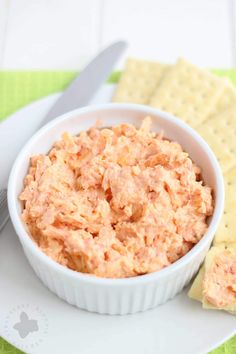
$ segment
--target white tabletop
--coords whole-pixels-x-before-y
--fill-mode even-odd
[[[75,0],[0,0],[0,69],[80,69],[100,48],[117,39],[127,39],[130,44],[128,55],[169,62],[174,62],[178,56],[182,56],[199,65],[211,67],[231,67],[236,65],[236,29],[234,24],[236,21],[235,0]]]

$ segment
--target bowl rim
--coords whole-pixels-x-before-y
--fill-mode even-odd
[[[108,103],[82,107],[68,112],[54,119],[45,125],[33,134],[20,151],[16,158],[11,170],[8,183],[8,207],[11,220],[22,245],[30,248],[34,256],[57,272],[63,273],[64,276],[88,283],[106,286],[125,286],[151,282],[169,276],[173,273],[189,263],[204,250],[206,244],[212,241],[214,235],[222,214],[224,206],[224,181],[220,167],[215,155],[209,146],[201,136],[191,127],[182,120],[167,112],[162,111],[158,109],[143,105],[126,103]],[[94,275],[80,272],[70,269],[58,263],[45,254],[27,232],[17,211],[17,197],[14,193],[17,180],[17,173],[25,154],[34,142],[42,137],[45,133],[58,124],[77,115],[81,115],[90,112],[99,111],[104,110],[137,111],[146,115],[158,116],[162,119],[166,120],[184,130],[200,145],[211,162],[216,179],[216,185],[215,192],[217,199],[214,207],[214,211],[208,229],[199,242],[186,254],[175,262],[160,270],[150,273],[127,278],[108,278],[98,277]]]

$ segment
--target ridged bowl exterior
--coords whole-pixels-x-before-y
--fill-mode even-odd
[[[63,273],[56,271],[46,264],[40,262],[26,245],[23,245],[24,252],[30,264],[37,275],[46,286],[48,288],[59,297],[70,304],[82,309],[102,314],[121,315],[130,314],[150,309],[162,304],[171,299],[183,289],[190,281],[199,268],[211,243],[209,243],[199,257],[187,264],[182,268],[172,272],[170,275],[155,281],[151,280],[144,284],[130,284],[118,286],[85,283],[79,279],[75,282],[70,279],[65,277]]]

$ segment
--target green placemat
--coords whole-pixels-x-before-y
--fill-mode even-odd
[[[4,119],[10,114],[33,101],[57,92],[64,90],[71,81],[78,73],[69,71],[46,71],[42,72],[34,71],[0,71],[0,121]],[[117,83],[120,76],[120,72],[114,72],[108,79],[108,83]]]
[[[0,71],[0,120],[4,119],[9,115],[27,104],[33,101],[54,93],[64,90],[65,88],[76,75],[77,73],[73,71],[26,71]],[[215,350],[210,353],[212,354],[236,354],[236,336],[235,336]],[[22,354],[22,352],[9,344],[4,340],[0,338],[0,354]],[[215,69],[212,71],[221,76],[226,76],[230,78],[236,86],[236,69],[227,70],[219,69]],[[110,83],[117,83],[120,76],[120,72],[114,72],[110,77],[108,81]]]

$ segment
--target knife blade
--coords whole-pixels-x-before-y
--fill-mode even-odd
[[[44,109],[41,109],[42,105],[41,100],[32,104],[34,107],[39,106],[39,111],[45,112],[38,115],[37,110],[31,109],[31,105],[23,109],[25,114],[20,123],[16,124],[17,128],[13,129],[14,124],[12,122],[15,118],[14,113],[12,116],[0,123],[0,169],[1,173],[0,178],[0,189],[6,187],[9,173],[17,153],[28,139],[43,125],[52,119],[68,111],[79,107],[89,103],[97,89],[106,79],[112,69],[114,64],[125,49],[127,45],[124,41],[119,41],[106,48],[81,72],[61,95],[57,95],[57,99],[53,100],[53,105],[43,104]],[[7,159],[1,159],[1,153],[7,149]],[[6,147],[6,136],[9,143],[10,148]],[[21,129],[21,124],[24,128]],[[32,117],[32,110],[34,115]],[[32,124],[29,122],[33,120]]]
[[[62,96],[57,100],[55,104],[45,117],[43,124],[60,115],[74,109],[87,105],[102,83],[106,80],[114,65],[117,60],[123,52],[127,46],[127,43],[123,41],[119,41],[111,45],[98,54],[83,70],[69,86],[64,92]]]
[[[119,41],[106,48],[97,55],[82,71],[72,82],[64,92],[57,100],[41,122],[41,126],[60,115],[74,109],[87,105],[103,82],[106,80],[114,65],[127,46],[127,43],[123,41]],[[7,199],[7,191],[5,187],[0,190],[0,232],[8,220]],[[12,156],[10,158],[11,161]]]

